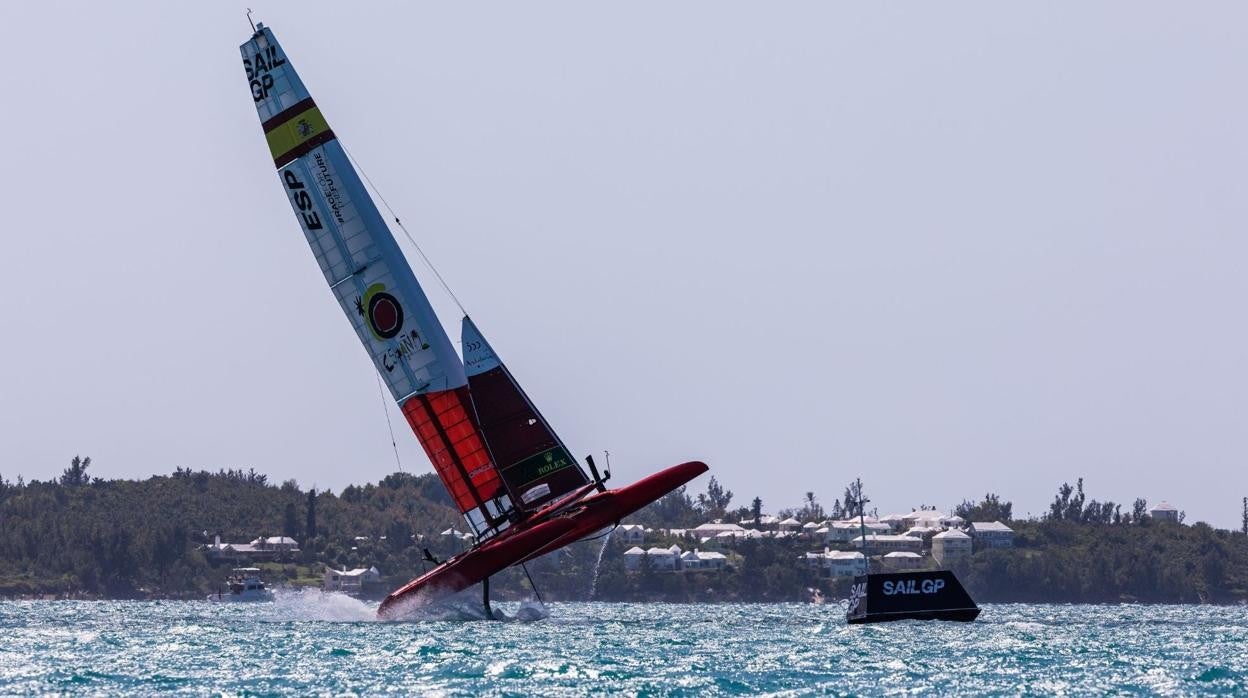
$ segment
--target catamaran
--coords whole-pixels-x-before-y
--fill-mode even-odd
[[[462,319],[462,359],[454,350],[425,293],[339,141],[270,29],[259,23],[240,48],[249,87],[281,185],[330,288],[475,538],[472,547],[390,594],[377,609],[382,618],[395,618],[422,604],[482,583],[484,605],[491,618],[488,579],[498,572],[593,535],[707,471],[705,463],[692,461],[672,466],[623,488],[607,489],[608,471],[601,474],[587,456],[588,476],[466,313]]]

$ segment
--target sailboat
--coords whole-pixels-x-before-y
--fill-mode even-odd
[[[466,313],[462,320],[462,358],[456,353],[426,295],[338,139],[270,29],[258,23],[240,49],[249,87],[280,182],[325,280],[475,538],[472,547],[391,593],[377,609],[381,618],[397,618],[419,605],[482,583],[485,609],[490,616],[488,580],[494,574],[600,532],[708,470],[706,463],[692,461],[673,466],[625,487],[607,489],[608,471],[601,474],[587,456],[588,476]]]

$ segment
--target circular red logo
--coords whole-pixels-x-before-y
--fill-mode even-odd
[[[389,339],[394,337],[402,330],[403,320],[403,311],[397,299],[385,292],[375,293],[369,300],[367,314],[372,329],[381,339]]]

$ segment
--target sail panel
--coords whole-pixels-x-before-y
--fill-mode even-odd
[[[399,403],[441,478],[479,534],[505,520],[511,501],[500,496],[505,490],[478,431],[463,365],[409,265],[335,135],[270,30],[262,26],[240,49],[253,98],[281,183],[323,275],[394,399]]]
[[[410,398],[402,404],[402,410],[430,460],[461,512],[467,512],[474,509],[487,509],[490,520],[507,511],[508,507],[495,501],[504,499],[506,493],[480,434],[467,386],[452,390],[427,393]]]
[[[589,480],[574,458],[510,373],[469,317],[464,317],[462,325],[462,342],[466,372],[482,434],[506,487],[518,497],[520,507],[531,509],[587,484]]]

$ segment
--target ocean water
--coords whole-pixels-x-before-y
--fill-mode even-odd
[[[541,621],[482,621],[466,609],[421,622],[376,622],[370,606],[345,596],[284,593],[272,604],[212,604],[204,602],[0,602],[0,694],[124,694],[305,695],[309,694],[536,695],[629,694],[635,695],[1058,694],[1248,694],[1248,609],[1240,607],[1165,606],[987,605],[975,624],[907,622],[847,627],[839,606],[723,604],[707,605],[554,603]],[[514,615],[516,604],[498,604]]]

